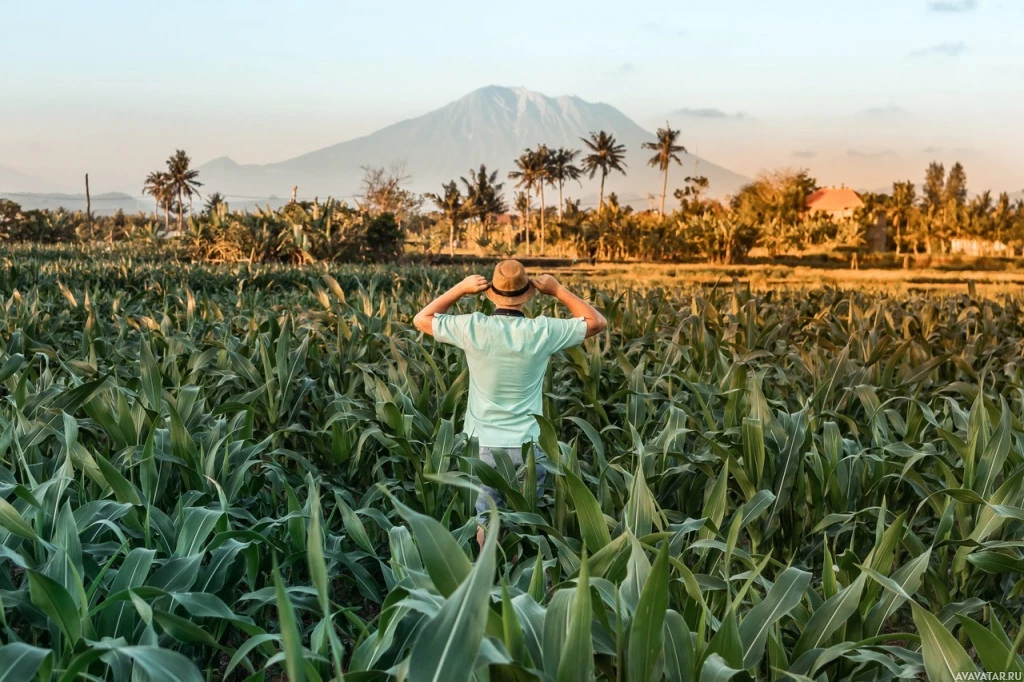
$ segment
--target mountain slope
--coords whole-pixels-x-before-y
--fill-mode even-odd
[[[628,176],[614,175],[607,180],[607,191],[617,193],[622,201],[646,207],[648,193],[660,191],[660,174],[645,162],[652,153],[641,149],[641,143],[655,140],[653,136],[612,106],[566,96],[554,98],[523,89],[492,86],[479,89],[437,110],[389,126],[372,134],[269,165],[240,165],[225,157],[200,167],[205,189],[229,194],[288,196],[293,185],[298,185],[300,196],[349,196],[358,192],[363,166],[385,166],[402,161],[411,178],[409,188],[415,192],[440,191],[441,183],[463,176],[483,162],[503,179],[523,149],[542,143],[552,147],[582,148],[580,138],[600,129],[612,133],[627,149]],[[701,159],[696,171],[709,178],[713,195],[734,192],[746,178]],[[596,202],[597,178],[566,188],[567,194],[582,199],[584,204]],[[694,156],[684,155],[684,166],[671,169],[670,188],[682,186],[684,176],[694,174]]]
[[[52,192],[59,189],[53,184],[5,166],[0,166],[0,192],[15,193]]]

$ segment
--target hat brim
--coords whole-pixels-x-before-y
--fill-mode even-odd
[[[491,289],[486,290],[486,295],[491,301],[497,305],[519,305],[524,303],[533,298],[536,293],[536,289],[531,280],[529,289],[521,295],[513,297],[508,297],[497,294]]]

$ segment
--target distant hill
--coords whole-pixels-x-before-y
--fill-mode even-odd
[[[0,199],[8,199],[18,204],[25,210],[44,209],[54,210],[62,208],[69,211],[85,211],[86,205],[85,194],[22,192],[12,193],[0,190]],[[124,193],[113,192],[93,195],[90,200],[93,215],[111,215],[122,209],[126,213],[134,213],[140,210],[151,212],[153,208],[152,201],[145,198],[136,198]]]
[[[544,143],[551,147],[582,148],[580,138],[592,131],[607,130],[627,149],[628,176],[609,175],[605,191],[616,192],[622,202],[646,208],[648,194],[661,191],[660,173],[646,164],[651,154],[640,145],[656,138],[609,104],[587,102],[575,96],[551,97],[524,89],[490,86],[475,91],[432,112],[388,126],[377,132],[277,163],[262,165],[241,165],[224,156],[199,167],[205,191],[244,196],[289,196],[293,186],[298,184],[300,197],[350,197],[358,192],[364,166],[386,166],[402,160],[411,178],[408,188],[415,192],[440,191],[442,183],[465,175],[483,162],[504,180],[522,149]],[[732,193],[749,179],[709,162],[685,153],[683,167],[674,166],[670,172],[670,189],[682,186],[684,177],[697,173],[708,177],[712,196]],[[587,205],[597,203],[597,179],[567,186],[567,193]]]

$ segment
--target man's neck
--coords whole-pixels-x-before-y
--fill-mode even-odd
[[[522,305],[517,306],[500,306],[496,307],[492,315],[499,316],[526,317],[522,310]]]

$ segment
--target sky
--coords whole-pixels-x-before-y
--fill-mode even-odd
[[[185,148],[197,164],[225,155],[241,163],[271,163],[362,135],[389,124],[425,113],[487,84],[522,86],[554,96],[568,94],[611,104],[651,131],[669,121],[688,150],[748,177],[772,168],[807,168],[820,183],[878,190],[901,178],[921,182],[928,161],[964,162],[971,190],[1024,190],[1024,49],[1019,39],[1024,20],[1023,0],[728,0],[693,2],[689,0],[461,2],[310,0],[182,0],[172,3],[119,0],[0,0],[0,167],[38,178],[55,189],[80,191],[82,174],[89,171],[93,191],[139,191],[145,173],[158,167],[175,148]]]

